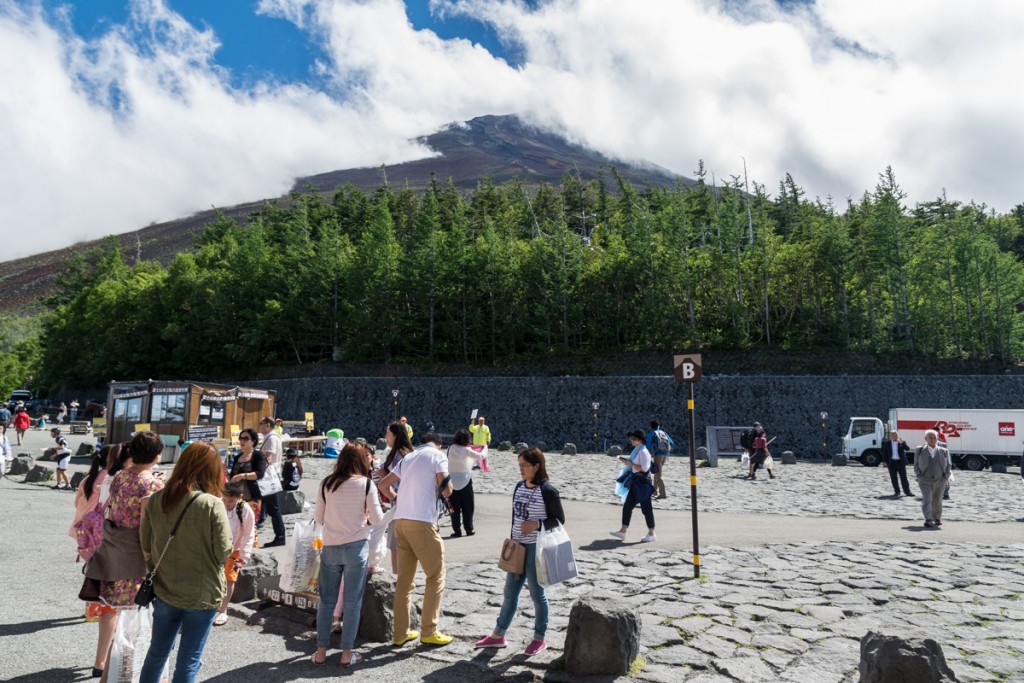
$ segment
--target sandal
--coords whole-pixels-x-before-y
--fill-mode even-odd
[[[325,664],[326,656],[326,652],[323,660],[317,660],[317,650],[311,655],[311,663],[315,666],[321,666]]]
[[[228,615],[224,612],[218,612],[213,621],[213,626],[220,626],[225,625],[228,619]]]
[[[360,654],[356,652],[352,652],[351,658],[349,662],[339,661],[339,665],[345,667],[351,666],[356,664],[364,658]]]
[[[332,633],[342,633],[342,620],[334,620],[332,624]]]

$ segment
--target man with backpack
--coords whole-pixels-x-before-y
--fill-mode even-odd
[[[658,421],[652,420],[650,424],[652,430],[647,434],[646,445],[647,449],[653,456],[653,465],[651,471],[655,488],[655,499],[663,499],[667,498],[663,477],[663,470],[668,457],[675,445],[673,440],[665,431],[661,429]]]

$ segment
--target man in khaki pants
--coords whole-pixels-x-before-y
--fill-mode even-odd
[[[419,637],[422,644],[447,645],[453,638],[437,630],[445,583],[444,545],[437,528],[438,509],[437,504],[439,490],[446,497],[450,496],[453,488],[448,478],[448,463],[446,454],[437,448],[441,441],[434,432],[427,432],[421,438],[421,446],[408,454],[379,484],[379,491],[391,500],[396,499],[395,530],[398,566],[394,604],[394,628],[393,645],[399,646]],[[417,564],[422,565],[426,578],[422,615],[422,634],[409,628],[411,613],[411,600]],[[393,485],[400,481],[401,496],[397,496]]]

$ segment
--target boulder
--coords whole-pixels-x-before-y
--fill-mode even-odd
[[[394,615],[393,611],[394,595],[394,585],[389,574],[377,572],[368,577],[363,596],[358,635],[360,639],[376,642],[392,643],[394,638],[393,629]],[[419,616],[415,605],[412,610],[410,628],[419,629]]]
[[[376,451],[381,452],[387,449],[388,447],[387,441],[383,438],[379,438],[376,443]]]
[[[280,495],[280,501],[281,513],[284,515],[295,514],[303,512],[305,501],[305,496],[303,492],[296,490],[294,491],[282,491]]]
[[[543,441],[538,441],[533,444],[533,447],[537,448],[544,453],[548,452],[549,448],[548,444]]]
[[[25,483],[43,482],[48,481],[54,476],[54,470],[43,465],[34,465],[30,471],[26,474]]]
[[[11,461],[8,473],[10,475],[21,475],[26,474],[31,470],[34,465],[34,460],[30,455],[24,454],[20,454]]]
[[[517,454],[529,448],[529,444],[522,442],[517,442],[514,446],[513,450]]]
[[[861,683],[939,683],[957,681],[957,677],[947,664],[940,645],[932,639],[912,638],[885,635],[869,631],[861,640],[861,655],[859,670]]]
[[[704,446],[701,446],[696,449],[695,456],[695,461],[706,461],[708,466],[718,468],[718,456],[717,452],[711,453],[708,448]]]
[[[257,584],[263,578],[279,574],[277,559],[272,552],[260,552],[258,549],[251,553],[249,560],[239,571],[238,578],[231,599],[231,603],[241,603],[250,601],[257,597]]]
[[[848,463],[846,456],[843,454],[833,454],[832,459],[831,466],[846,466]]]
[[[639,615],[629,608],[618,606],[611,602],[584,597],[576,601],[571,610],[565,638],[564,661],[566,671],[579,674],[600,674],[617,676],[626,674],[639,653],[641,622]]]
[[[617,445],[613,445],[608,449],[607,454],[608,456],[617,457],[623,455],[623,450],[621,446]]]
[[[82,442],[79,446],[77,451],[75,455],[78,456],[91,455],[94,450],[94,445],[88,442]]]
[[[565,443],[562,450],[562,455],[577,455],[577,448],[575,444],[571,443]]]
[[[86,479],[88,475],[84,472],[76,472],[71,478],[70,485],[73,490],[77,490],[82,481]]]
[[[795,454],[791,451],[786,450],[782,454],[782,464],[786,465],[795,464],[797,463]]]
[[[1007,467],[1006,463],[991,463],[991,472],[996,473],[1007,473]]]
[[[507,452],[512,450],[513,444],[509,441],[501,441],[497,448],[498,451]]]

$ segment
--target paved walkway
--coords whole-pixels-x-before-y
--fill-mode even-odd
[[[919,634],[937,639],[961,680],[1024,681],[1024,588],[1019,475],[960,472],[942,531],[925,530],[918,522],[919,500],[887,497],[891,490],[885,470],[803,464],[781,468],[778,480],[750,482],[735,478],[736,466],[700,470],[702,579],[693,579],[688,495],[669,471],[671,498],[658,502],[659,543],[639,545],[643,517],[636,513],[630,541],[624,544],[606,535],[618,522],[619,508],[610,487],[618,468],[606,455],[550,456],[549,472],[567,502],[568,528],[575,541],[581,578],[551,590],[550,651],[528,660],[521,653],[531,633],[532,608],[525,593],[505,651],[478,652],[471,643],[494,627],[503,577],[492,560],[508,526],[509,496],[517,474],[511,454],[492,453],[493,473],[475,476],[479,510],[476,537],[446,540],[449,569],[442,625],[457,641],[444,649],[365,645],[366,663],[348,674],[355,680],[431,681],[570,680],[548,666],[561,653],[571,603],[581,595],[603,597],[635,607],[643,620],[642,669],[631,681],[855,681],[860,639],[870,629],[902,635]],[[0,479],[0,574],[6,578],[0,596],[0,679],[39,682],[82,680],[91,664],[96,626],[80,621],[81,608],[74,597],[81,582],[72,542],[65,534],[71,514],[71,495]],[[282,635],[232,621],[212,633],[201,678],[207,681],[307,681],[339,674],[335,667],[313,668],[305,660],[313,649],[309,633]],[[311,476],[332,463],[310,461]],[[313,475],[303,486],[311,498],[317,484]],[[679,481],[688,474],[679,463]]]

